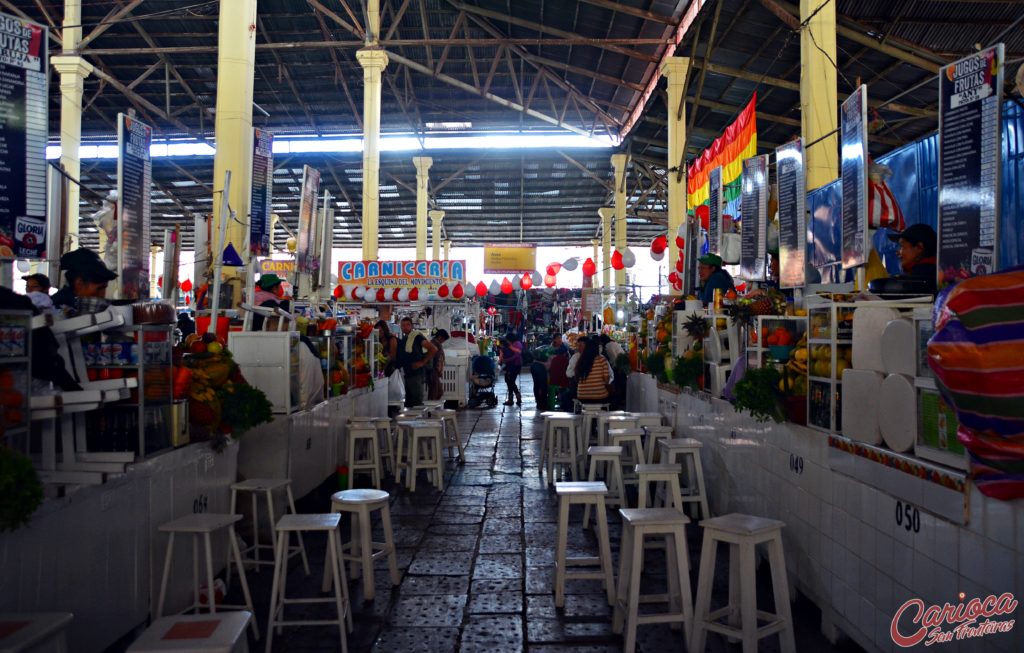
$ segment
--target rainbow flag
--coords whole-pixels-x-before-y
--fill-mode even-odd
[[[740,197],[742,187],[740,181],[742,170],[742,160],[757,155],[756,102],[756,92],[736,120],[700,155],[688,169],[688,209],[692,210],[708,201],[709,185],[708,172],[721,165],[724,201],[726,204]]]

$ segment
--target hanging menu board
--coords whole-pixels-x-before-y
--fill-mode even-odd
[[[1002,105],[1004,46],[999,44],[944,67],[940,72],[939,107],[939,160],[938,283],[941,288],[965,278],[991,273],[997,269],[997,236],[1000,184],[1000,124]]]
[[[768,157],[764,155],[743,160],[741,207],[742,223],[741,242],[741,276],[748,280],[763,281],[765,277],[765,266],[767,223],[768,181]]]
[[[0,13],[0,259],[21,258],[46,259],[46,168],[45,151],[48,133],[47,109],[48,91],[47,29],[42,26]]]
[[[315,245],[316,240],[315,235],[318,197],[320,181],[320,173],[311,166],[304,166],[298,221],[298,233],[296,257],[298,273],[312,273],[319,269],[319,254],[316,250]]]
[[[847,269],[865,265],[867,257],[868,204],[867,199],[868,179],[867,124],[866,116],[867,106],[867,87],[862,85],[843,102],[841,110],[841,160],[842,192],[842,268]]]
[[[777,177],[777,193],[779,206],[780,256],[780,288],[798,288],[804,286],[806,247],[805,216],[806,191],[802,140],[797,140],[776,149]]]
[[[270,254],[271,227],[271,208],[273,188],[273,134],[255,127],[253,142],[252,186],[249,222],[249,244],[250,254],[258,256],[266,256]]]
[[[153,128],[124,114],[118,114],[118,149],[117,182],[118,195],[117,240],[119,275],[119,298],[124,299],[148,299],[150,295],[149,280],[150,234],[150,196],[152,181],[152,163],[150,153]]]
[[[722,172],[721,167],[717,167],[709,172],[709,227],[708,231],[709,247],[709,252],[718,254],[721,250],[722,230]]]

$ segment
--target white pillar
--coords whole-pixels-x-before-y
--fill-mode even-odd
[[[450,261],[450,253],[452,242],[451,240],[445,239],[443,242],[443,256],[445,261]]]
[[[611,273],[610,263],[612,240],[612,221],[614,214],[614,209],[611,207],[602,207],[597,210],[601,220],[602,244],[602,256],[600,260],[595,257],[595,262],[597,262],[601,271],[601,284],[603,288],[611,288]]]
[[[614,168],[615,190],[615,248],[621,252],[627,248],[626,198],[625,179],[628,156],[624,154],[617,154],[612,156],[612,163]],[[615,277],[617,296],[618,298],[625,289],[626,281],[625,269],[616,271]]]
[[[363,256],[364,260],[378,260],[379,180],[380,157],[379,146],[381,109],[381,92],[382,74],[388,63],[388,54],[377,46],[361,48],[355,55],[364,71],[364,121],[363,180],[362,202],[363,206],[362,240]]]
[[[433,235],[431,240],[432,250],[432,260],[440,260],[440,255],[442,222],[445,215],[445,211],[439,210],[430,210],[429,216],[432,223]]]
[[[687,210],[687,178],[684,169],[674,173],[671,168],[681,165],[685,166],[684,153],[686,138],[686,109],[683,94],[685,90],[686,77],[690,64],[689,58],[681,57],[671,57],[664,61],[661,70],[668,83],[668,166],[670,170],[667,174],[668,192],[667,222],[668,226],[668,270],[673,271],[680,252],[676,242],[676,238],[679,226],[685,222]],[[680,293],[670,286],[670,294]]]
[[[432,165],[432,157],[414,157],[413,162],[417,171],[417,203],[416,226],[416,260],[425,260],[428,228],[428,200],[429,170]]]

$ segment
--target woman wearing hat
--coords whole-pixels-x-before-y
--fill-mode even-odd
[[[722,268],[723,262],[720,255],[709,253],[698,258],[698,273],[701,285],[698,298],[706,305],[711,304],[714,300],[714,290],[721,290],[723,294],[731,290],[735,290],[734,282],[730,274]]]
[[[274,273],[262,274],[257,282],[254,297],[254,304],[261,307],[289,309],[289,302],[283,299],[283,280]],[[265,318],[261,315],[253,314],[253,331],[262,331]]]
[[[937,268],[936,251],[937,237],[934,229],[925,224],[915,224],[906,228],[901,232],[893,233],[888,235],[889,240],[898,243],[898,254],[903,275],[911,279],[919,279],[925,282],[927,290],[932,293],[936,293],[937,275]]]

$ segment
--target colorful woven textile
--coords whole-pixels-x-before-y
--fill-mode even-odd
[[[708,173],[716,167],[721,167],[724,201],[726,205],[741,195],[740,180],[743,160],[755,156],[757,152],[756,102],[757,98],[756,93],[737,118],[694,162],[688,169],[687,183],[688,201],[688,208],[692,210],[708,201],[709,191]]]

